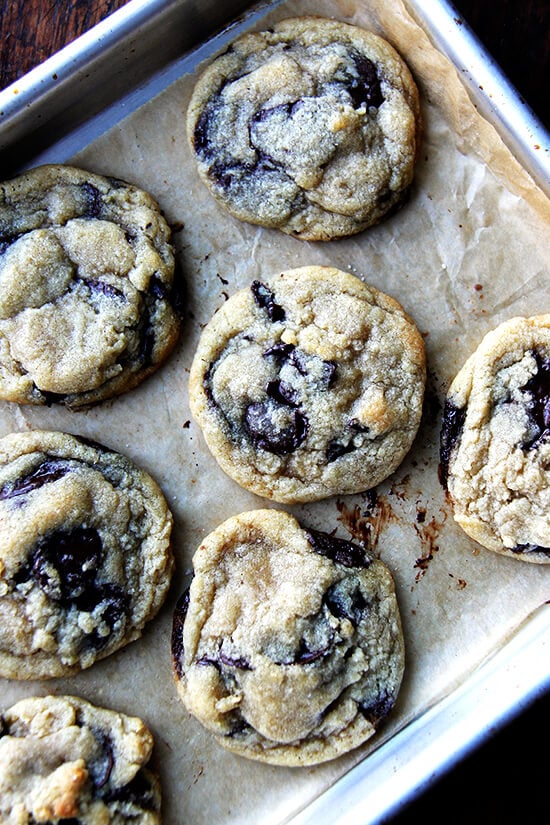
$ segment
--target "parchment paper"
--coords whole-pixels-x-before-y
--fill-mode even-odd
[[[187,74],[73,158],[59,158],[98,172],[126,178],[156,196],[171,224],[187,292],[186,316],[181,342],[170,361],[138,389],[86,413],[0,404],[0,433],[35,428],[66,430],[94,438],[132,457],[159,480],[175,516],[174,543],[178,567],[168,602],[140,640],[74,678],[28,683],[0,681],[0,704],[3,709],[25,695],[71,693],[143,718],[156,736],[155,762],[162,774],[166,825],[217,823],[282,823],[369,752],[451,690],[507,638],[529,613],[550,596],[550,568],[505,558],[477,547],[454,523],[437,476],[437,451],[441,404],[449,382],[487,330],[513,315],[550,311],[548,233],[550,210],[548,201],[470,101],[454,66],[434,48],[399,0],[283,2],[256,27],[293,14],[318,13],[361,25],[385,35],[407,60],[421,89],[424,124],[423,143],[410,202],[396,215],[350,240],[313,244],[236,221],[220,209],[197,178],[184,135],[184,112],[196,76]],[[397,298],[416,321],[425,338],[430,375],[423,422],[412,450],[398,471],[379,488],[376,506],[364,494],[290,508],[304,524],[364,541],[393,571],[403,620],[407,654],[406,674],[397,706],[379,734],[367,746],[332,763],[310,769],[285,769],[256,764],[225,752],[187,714],[176,695],[170,661],[171,613],[190,570],[190,561],[203,536],[229,515],[257,507],[276,506],[240,489],[220,471],[190,417],[187,395],[188,371],[200,329],[231,292],[282,269],[314,263],[332,265],[351,272]]]

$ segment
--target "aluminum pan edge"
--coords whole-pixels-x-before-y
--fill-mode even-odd
[[[92,121],[109,107],[115,108],[118,101],[148,82],[156,74],[242,15],[251,5],[250,0],[226,0],[221,4],[214,0],[132,0],[22,77],[0,92],[0,176],[10,176],[26,166],[36,163],[36,157],[65,135]]]
[[[459,72],[476,108],[495,128],[508,147],[545,193],[550,198],[550,133],[522,98],[449,0],[404,0],[413,15],[431,35],[434,44],[450,58]]]

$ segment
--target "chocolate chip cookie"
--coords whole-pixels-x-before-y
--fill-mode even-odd
[[[160,821],[160,786],[156,775],[145,767],[151,756],[153,741],[151,733],[140,719],[95,706],[75,696],[48,696],[23,699],[0,716],[0,822],[7,823],[83,823],[90,825],[134,823],[141,825],[157,825]]]
[[[156,614],[167,594],[173,563],[170,541],[172,517],[160,488],[152,478],[123,455],[96,444],[65,433],[37,431],[12,434],[0,439],[0,521],[2,525],[2,543],[0,547],[0,675],[11,678],[32,679],[66,675],[88,667],[139,636],[146,622]]]
[[[370,489],[396,470],[411,446],[420,422],[425,381],[425,357],[423,341],[412,320],[395,300],[349,274],[330,267],[302,267],[256,282],[232,296],[216,313],[202,332],[190,373],[190,406],[208,445],[223,470],[246,489],[280,502],[303,502]]]
[[[550,314],[527,318],[517,317],[503,323],[488,333],[452,382],[446,401],[441,436],[441,477],[451,497],[455,519],[470,536],[486,548],[523,561],[544,564],[550,563]]]
[[[169,228],[152,196],[127,183],[68,166],[48,165],[34,169],[0,185],[0,398],[24,404],[61,404],[74,408],[95,403],[135,387],[165,360],[177,340],[179,325],[174,277],[174,259]]]
[[[412,181],[418,145],[420,120],[418,91],[407,65],[388,42],[371,32],[330,19],[303,17],[284,20],[266,31],[245,34],[209,65],[197,82],[188,110],[187,131],[200,176],[215,198],[235,217],[252,223],[275,228],[304,240],[325,240],[355,234],[376,223],[403,203]]]
[[[315,530],[304,529],[291,514],[274,510],[257,510],[230,518],[205,538],[193,559],[194,575],[189,592],[180,599],[174,615],[172,646],[175,678],[179,695],[190,712],[228,749],[255,760],[284,765],[306,765],[326,761],[362,744],[371,737],[396,700],[404,668],[404,649],[400,618],[391,574],[381,561],[371,558],[360,546]]]

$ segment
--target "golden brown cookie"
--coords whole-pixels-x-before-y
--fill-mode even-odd
[[[374,224],[402,204],[412,182],[419,138],[419,100],[416,86],[407,65],[388,42],[373,33],[345,23],[318,17],[301,17],[281,21],[267,31],[244,34],[207,67],[197,83],[188,109],[187,130],[200,176],[215,198],[236,218],[277,229],[303,239],[325,240],[354,234]]]
[[[172,647],[176,685],[185,705],[225,748],[252,759],[289,766],[314,764],[334,758],[369,740],[394,705],[404,669],[404,650],[400,616],[391,575],[384,563],[369,556],[360,546],[321,532],[304,528],[290,514],[275,510],[256,510],[228,519],[203,540],[193,559],[194,575],[189,592],[180,600],[174,615]]]
[[[550,564],[550,314],[527,318],[517,317],[503,323],[487,334],[452,382],[446,401],[441,438],[441,463],[442,479],[451,497],[455,519],[470,536],[488,549],[524,561],[542,564]]]
[[[352,275],[333,268],[310,266],[279,273],[235,294],[217,311],[203,331],[190,372],[190,406],[209,447],[224,471],[246,489],[280,502],[301,502],[363,491],[377,485],[397,468],[412,445],[421,417],[425,377],[425,356],[422,335],[400,305],[393,299]]]

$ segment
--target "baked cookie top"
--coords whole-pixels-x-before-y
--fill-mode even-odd
[[[20,403],[39,404],[59,403],[74,408],[95,403],[134,387],[161,364],[172,349],[179,333],[179,318],[175,310],[174,261],[169,228],[152,196],[127,183],[68,166],[48,165],[34,169],[0,185],[0,398]]]
[[[172,518],[160,489],[152,478],[123,455],[66,433],[37,431],[11,434],[0,440],[0,521],[2,525],[2,542],[0,548],[0,675],[11,678],[32,679],[66,675],[88,667],[139,636],[144,626],[158,611],[168,591],[173,563],[170,541]]]
[[[367,741],[395,703],[404,668],[404,649],[399,612],[391,574],[381,561],[371,558],[361,547],[318,531],[303,529],[292,515],[274,510],[257,510],[230,518],[205,538],[193,559],[194,575],[189,592],[180,599],[174,615],[172,649],[177,690],[188,710],[228,749],[255,760],[284,765],[308,765],[332,759]]]
[[[355,234],[373,224],[401,204],[413,179],[420,119],[418,91],[407,66],[389,43],[373,33],[345,23],[314,17],[286,19],[267,31],[244,34],[208,66],[196,84],[188,109],[187,130],[200,176],[216,199],[236,218],[280,230],[302,239],[325,240]]]
[[[394,472],[410,448],[420,423],[425,379],[425,357],[423,341],[414,323],[395,300],[349,274],[333,268],[309,266],[286,271],[236,293],[218,310],[204,329],[190,371],[190,406],[208,445],[223,470],[246,489],[279,502],[302,502],[369,489]]]
[[[95,706],[75,696],[47,696],[24,699],[0,715],[0,821],[9,825],[22,825],[28,823],[81,823],[85,825],[123,825],[129,823],[156,825],[160,822],[160,787],[157,777],[145,767],[151,756],[153,741],[151,733],[140,719]]]
[[[550,563],[550,314],[527,318],[517,317],[506,321],[487,334],[452,382],[446,402],[441,437],[441,475],[452,501],[455,519],[470,536],[487,548],[523,561],[545,564]]]

